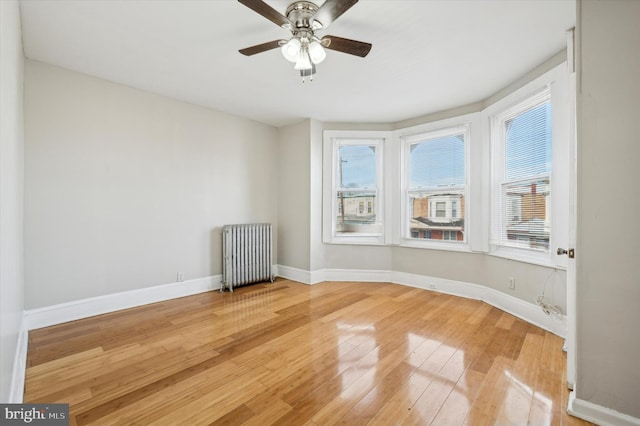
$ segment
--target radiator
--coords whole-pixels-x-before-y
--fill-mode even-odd
[[[273,282],[272,261],[272,224],[260,223],[262,224],[249,224],[227,225],[223,226],[223,276],[220,291],[227,289],[231,291],[236,287],[267,280]]]

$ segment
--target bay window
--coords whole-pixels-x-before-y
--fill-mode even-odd
[[[481,111],[390,132],[326,130],[323,134],[323,239],[324,243],[397,245],[410,247],[479,252],[547,266],[564,267],[567,259],[552,254],[567,243],[569,186],[569,140],[571,120],[566,68],[561,65],[489,105]]]

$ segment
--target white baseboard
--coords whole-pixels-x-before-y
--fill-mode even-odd
[[[16,353],[14,358],[13,373],[8,403],[23,403],[26,368],[28,344],[28,330],[26,322],[23,316],[17,342]]]
[[[120,310],[209,291],[220,288],[221,275],[213,276],[128,291],[74,301],[42,308],[33,309],[25,311],[26,329],[31,330]]]
[[[361,270],[339,269],[324,269],[313,271],[309,271],[282,265],[276,265],[277,275],[283,278],[302,283],[311,285],[326,281],[344,281],[367,282],[390,282],[391,274],[389,271],[375,270]]]
[[[277,276],[290,280],[310,285],[311,284],[316,284],[313,280],[313,272],[300,269],[288,266],[281,265],[277,265],[275,268]]]
[[[640,426],[640,419],[621,413],[611,409],[576,398],[575,391],[570,392],[567,410],[569,414],[599,425],[624,426]]]
[[[359,270],[337,269],[326,269],[324,272],[325,281],[343,281],[366,282],[391,282],[392,274],[390,271],[378,270]]]
[[[312,271],[310,272],[311,276],[311,279],[309,283],[310,284],[317,284],[326,281],[325,274],[325,270],[323,269],[321,270]]]
[[[484,301],[564,338],[567,323],[563,320],[545,315],[539,307],[488,287],[470,283],[393,271],[375,270],[326,269],[314,271],[308,271],[278,264],[275,269],[278,276],[307,284],[314,284],[326,281],[390,282]],[[91,298],[25,311],[24,318],[26,329],[31,330],[106,313],[213,290],[220,288],[221,276],[217,275],[187,281],[180,283],[173,283]]]
[[[313,284],[324,281],[389,282],[483,301],[563,338],[566,334],[566,319],[548,316],[536,305],[488,287],[476,284],[408,273],[382,270],[367,270],[327,269],[315,271],[307,271],[278,264],[278,276],[307,284]]]

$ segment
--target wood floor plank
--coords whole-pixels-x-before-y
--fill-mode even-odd
[[[488,372],[487,372],[480,389],[463,424],[473,425],[492,424],[496,424],[496,419],[501,408],[510,383],[510,378],[504,372],[512,370],[514,361],[497,355],[494,359]]]
[[[334,424],[348,412],[384,378],[392,374],[402,362],[405,356],[403,352],[396,350],[378,358],[375,364],[349,386],[343,386],[342,392],[318,411],[310,420],[318,424]]]
[[[508,391],[497,416],[497,422],[505,424],[526,424],[530,416],[530,411],[535,395],[533,388],[528,384],[535,383],[539,370],[540,360],[540,349],[541,337],[527,334],[525,338],[519,355],[511,371],[504,371],[510,380]]]
[[[471,369],[467,369],[458,381],[442,405],[433,421],[434,425],[459,425],[463,423],[472,405],[473,400],[475,399],[479,391],[485,376],[484,374]]]
[[[201,354],[193,358],[191,362],[182,365],[175,363],[165,370],[145,371],[141,375],[134,378],[124,377],[117,381],[113,380],[101,387],[91,388],[93,397],[89,404],[81,405],[77,408],[83,412],[78,414],[79,424],[87,424],[117,409],[131,405],[170,386],[174,386],[178,383],[204,370],[203,365],[211,366],[212,361],[217,360],[217,355]]]
[[[509,330],[511,329],[516,319],[515,317],[505,312],[501,316],[499,320],[497,321],[496,326],[497,327]]]
[[[426,347],[429,349],[423,352],[424,358],[414,361],[418,366],[414,373],[380,410],[376,414],[371,424],[384,425],[393,423],[400,424],[409,416],[413,407],[455,351],[453,348],[436,341],[428,340],[420,347]],[[434,343],[436,347],[432,350]]]
[[[402,384],[406,382],[416,369],[414,366],[403,361],[397,365],[385,376],[361,399],[345,414],[335,423],[344,425],[365,424],[372,419],[389,398],[398,391]]]
[[[189,424],[194,425],[318,425],[461,424],[475,425],[506,424],[588,424],[565,413],[568,394],[565,384],[566,362],[562,339],[480,301],[387,283],[331,282],[310,286],[279,278],[276,282],[242,287],[231,293],[209,292],[30,331],[24,402],[69,402],[71,425]]]
[[[120,400],[114,399],[101,406],[95,406],[86,410],[80,407],[81,413],[77,416],[85,423],[91,423],[95,420],[109,418],[116,420],[121,418],[153,420],[155,415],[161,415],[163,410],[171,410],[173,406],[179,406],[207,394],[212,398],[221,398],[220,392],[227,391],[232,388],[238,380],[246,380],[248,373],[247,369],[237,365],[231,360],[226,360],[208,368],[200,368],[188,369],[183,373],[159,380],[145,388],[141,388],[131,395],[124,395]],[[252,380],[257,380],[269,371],[263,368],[250,371],[256,377],[248,377]],[[145,412],[152,413],[146,417]],[[118,414],[114,417],[112,413]]]
[[[271,399],[268,404],[260,409],[254,408],[248,404],[253,411],[257,413],[256,415],[242,424],[245,426],[260,426],[272,424],[278,419],[288,413],[293,408],[279,399]]]
[[[62,371],[70,371],[79,364],[90,363],[94,363],[96,359],[101,359],[100,355],[104,353],[104,351],[100,346],[92,349],[64,357],[57,358],[48,362],[30,366],[28,373],[27,379],[30,377],[39,377],[58,373]]]
[[[230,426],[240,424],[246,424],[247,421],[252,418],[255,417],[255,413],[245,405],[241,404],[234,409],[223,416],[212,422],[208,423],[209,425],[214,426]]]
[[[298,424],[311,420],[313,416],[341,394],[343,390],[347,388],[373,369],[377,363],[377,357],[368,353],[356,363],[343,371],[338,375],[322,381],[319,385],[311,389],[303,398],[299,398],[297,394],[293,390],[282,399],[294,408],[284,416],[277,420],[275,424],[283,425]]]

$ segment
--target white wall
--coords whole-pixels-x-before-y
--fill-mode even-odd
[[[310,120],[310,156],[309,160],[310,166],[310,192],[311,196],[310,203],[310,271],[315,271],[323,268],[325,263],[324,254],[324,249],[322,229],[323,195],[322,185],[323,181],[323,164],[313,160],[322,156],[322,145],[323,143],[322,130],[323,123],[316,120]]]
[[[447,251],[406,248],[396,247],[393,252],[393,270],[396,271],[482,285],[502,292],[530,303],[535,303],[535,297],[545,292],[545,296],[563,309],[566,310],[566,275],[565,271],[507,259],[480,253],[463,253]],[[509,277],[514,277],[516,284],[515,289],[509,289]]]
[[[311,122],[308,120],[299,123],[281,128],[278,133],[279,137],[278,153],[280,164],[278,168],[278,224],[278,239],[280,243],[278,247],[278,258],[280,264],[308,271],[310,267],[310,146],[309,138]]]
[[[23,55],[21,37],[19,6],[17,1],[0,1],[0,245],[0,402],[21,402],[22,395],[12,395],[11,390],[15,359],[24,308],[23,245],[23,185],[24,163],[23,124]]]
[[[640,134],[637,127],[640,114],[640,24],[640,1],[604,1],[583,0],[578,9],[578,91],[577,102],[578,124],[578,211],[576,259],[577,267],[577,361],[576,398],[640,418],[640,330],[640,260],[640,221],[637,216],[640,211]],[[610,206],[618,213],[611,216]]]
[[[27,60],[25,72],[25,308],[30,309],[96,296],[175,282],[178,271],[188,280],[221,274],[221,226],[228,223],[271,222],[277,226],[277,130],[266,125],[166,98],[96,78],[33,61]]]

